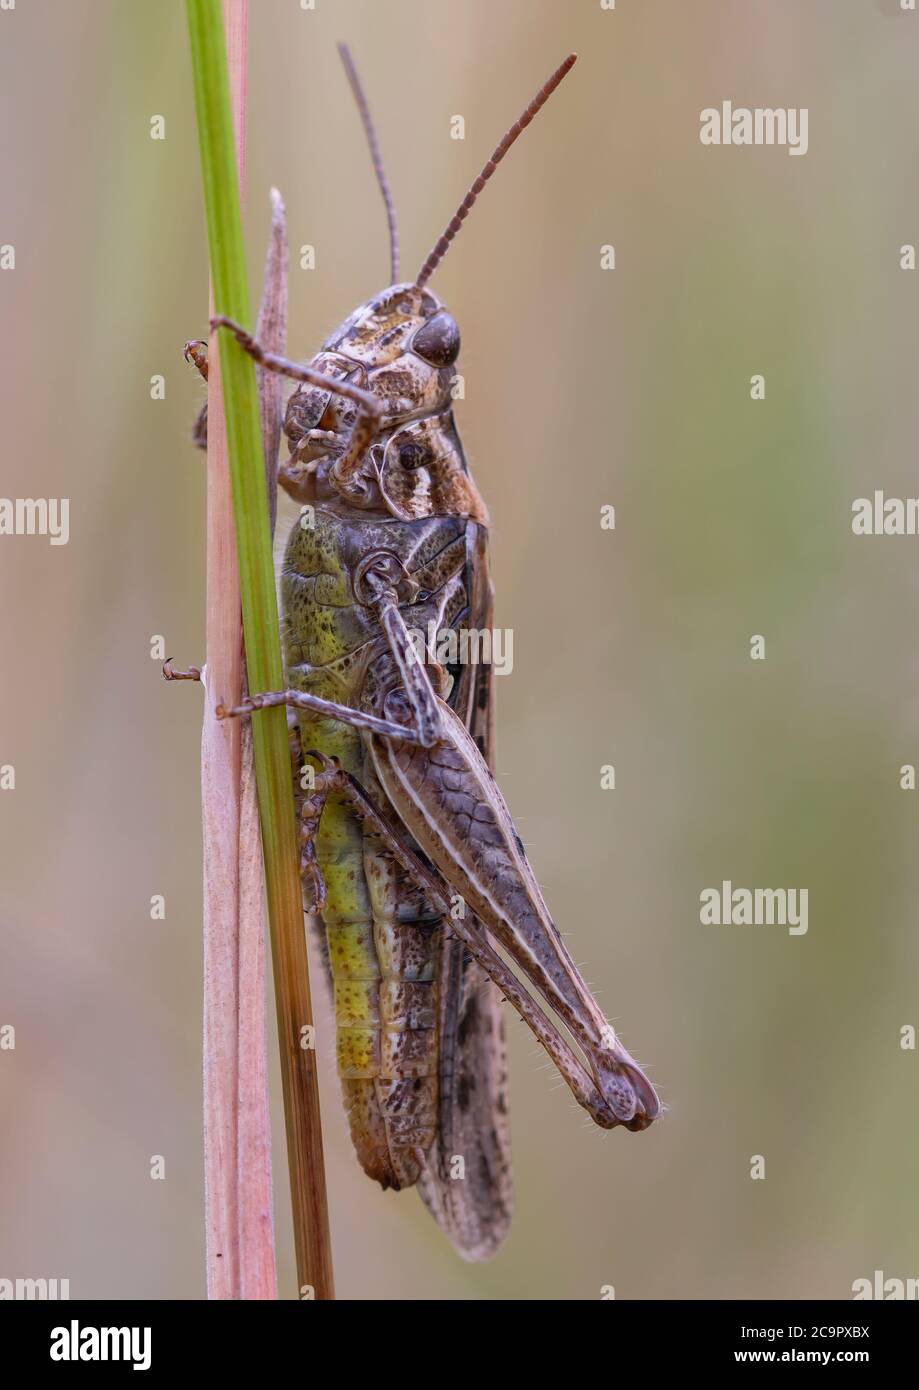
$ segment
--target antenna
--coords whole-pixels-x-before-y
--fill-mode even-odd
[[[438,266],[480,193],[500,162],[518,137],[542,107],[575,63],[577,54],[571,53],[544,84],[516,122],[507,132],[475,180],[446,228],[423,264],[415,282],[418,288],[422,288]]]
[[[382,159],[375,129],[364,92],[351,55],[349,47],[346,43],[338,43],[338,50],[356,102],[364,129],[377,179],[384,202],[389,230],[391,278],[390,283],[394,284],[398,281],[400,264],[398,232],[392,195]]]

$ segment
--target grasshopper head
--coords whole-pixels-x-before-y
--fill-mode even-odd
[[[461,337],[455,320],[431,291],[407,282],[391,286],[361,305],[332,333],[309,365],[326,377],[346,380],[372,394],[380,403],[382,415],[360,472],[361,506],[382,509],[405,521],[431,515],[456,514],[486,521],[486,512],[466,469],[452,417],[452,399]],[[358,405],[327,387],[301,386],[289,398],[284,428],[295,457],[311,467],[316,499],[354,502],[353,493],[341,494],[333,466],[346,450],[358,411]]]
[[[407,283],[387,288],[359,307],[331,334],[309,366],[328,377],[348,380],[377,397],[383,410],[380,438],[410,419],[439,413],[450,407],[453,370],[460,348],[459,330],[454,320],[431,292]],[[284,430],[300,457],[307,460],[340,453],[346,442],[357,411],[354,403],[330,390],[313,386],[300,386],[289,398]],[[315,432],[324,431],[330,438],[320,439]]]

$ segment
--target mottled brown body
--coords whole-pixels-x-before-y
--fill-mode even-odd
[[[660,1112],[655,1092],[595,1003],[553,922],[495,778],[492,668],[466,661],[444,669],[435,658],[441,634],[492,627],[492,593],[486,557],[487,512],[468,471],[452,413],[460,330],[425,285],[497,164],[572,66],[572,54],[556,70],[500,142],[412,284],[395,284],[358,307],[307,365],[270,354],[239,325],[218,317],[262,368],[297,380],[283,423],[291,452],[277,480],[303,507],[287,543],[281,581],[283,643],[288,690],[253,694],[225,717],[284,703],[296,712],[295,750],[305,902],[322,912],[335,1000],[338,1066],[356,1152],[366,1172],[387,1187],[418,1186],[432,1213],[466,1259],[486,1258],[499,1246],[510,1221],[511,1188],[501,999],[509,1002],[545,1048],[578,1101],[602,1128],[645,1129]],[[372,130],[367,128],[393,230],[392,204]],[[370,119],[348,54],[344,58],[366,125]],[[399,258],[392,230],[393,279]]]
[[[316,834],[316,852],[328,895],[323,914],[334,986],[339,1068],[355,1146],[364,1169],[385,1186],[402,1187],[418,1181],[423,1161],[434,1140],[438,1116],[438,1016],[443,920],[415,885],[346,807],[329,799]],[[363,557],[381,547],[399,555],[419,590],[418,601],[402,609],[408,627],[425,633],[469,622],[474,567],[483,542],[478,524],[451,516],[407,523],[364,514],[347,517],[319,506],[315,514],[315,530],[294,526],[286,548],[281,583],[284,651],[290,687],[358,708],[373,701],[373,692],[394,688],[400,679],[387,645],[368,609],[354,601],[353,576]],[[386,809],[362,735],[337,720],[298,713],[302,747],[334,756]],[[448,701],[454,708],[471,687],[470,680],[454,680]]]
[[[396,557],[405,571],[403,617],[410,630],[430,636],[449,628],[491,626],[491,588],[487,573],[485,508],[468,471],[453,419],[451,392],[459,334],[432,294],[406,284],[378,295],[332,334],[310,367],[331,376],[347,375],[385,402],[380,431],[359,473],[359,507],[336,492],[335,465],[357,412],[353,404],[309,384],[290,397],[285,426],[294,458],[307,463],[295,494],[311,506],[290,533],[281,575],[282,639],[289,687],[356,709],[381,709],[388,693],[400,685],[400,674],[374,611],[356,598],[366,557],[383,552]],[[439,1131],[442,1083],[466,1104],[475,1081],[454,1053],[457,1029],[481,1027],[490,1055],[480,1083],[491,1104],[505,1107],[503,1034],[495,989],[455,941],[445,946],[448,923],[346,805],[330,797],[315,833],[315,854],[327,890],[323,914],[335,999],[338,1068],[355,1148],[364,1170],[387,1188],[417,1183]],[[338,759],[385,811],[388,804],[375,776],[367,737],[337,719],[298,710],[301,746]],[[469,666],[437,675],[450,706],[469,727],[476,725],[482,754],[490,755],[490,672]],[[498,1134],[485,1136],[503,1203],[510,1210],[509,1169]],[[324,431],[324,437],[304,447],[310,430]]]

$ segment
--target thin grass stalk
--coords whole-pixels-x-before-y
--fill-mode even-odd
[[[302,1032],[312,1021],[286,720],[283,708],[261,712],[251,723],[274,973],[298,1277],[301,1293],[310,1288],[318,1299],[334,1297],[315,1052],[301,1045]],[[219,361],[246,657],[250,690],[280,689],[283,681],[263,451],[254,365],[228,334],[220,334],[214,362]],[[189,27],[215,309],[251,328],[252,323],[243,240],[229,82],[220,0],[188,0]],[[226,670],[209,671],[210,700],[226,702],[234,698],[232,684],[232,654],[225,648]],[[232,527],[215,539],[215,546],[232,547]],[[239,824],[239,802],[230,812]],[[214,723],[211,704],[205,718]]]
[[[271,1122],[268,1090],[265,949],[267,931],[264,874],[260,842],[251,729],[242,726],[239,813],[237,920],[236,1034],[235,1197],[238,1285],[235,1296],[245,1300],[271,1300],[277,1297],[271,1170]],[[246,133],[249,0],[222,0],[241,207],[245,204]],[[221,610],[220,622],[232,620],[233,612],[221,613],[229,600],[235,603],[235,652],[243,648],[235,546],[220,547],[217,562],[234,570],[235,584],[230,595],[216,586],[209,588],[208,611]],[[225,443],[209,470],[209,481],[218,491],[220,529],[226,534],[234,534],[228,463]],[[223,420],[222,385],[218,362],[215,399],[209,399],[209,414]],[[216,1280],[217,1251],[208,1250],[209,1283]],[[232,1099],[233,1076],[225,1078]],[[214,297],[211,285],[210,306],[213,313]],[[210,710],[205,717],[216,725]]]
[[[214,717],[215,691],[239,692],[241,684],[242,623],[219,357],[214,353],[208,380],[207,598],[206,635],[208,658],[202,745],[202,797],[204,840],[204,1029],[203,1048],[207,1296],[214,1299],[275,1298],[276,1290],[271,1193],[270,1132],[266,1069],[263,880],[257,822],[251,740],[247,730],[219,724]],[[222,0],[241,200],[244,196],[248,0]]]
[[[213,712],[220,697],[213,692],[240,692],[242,680],[242,635],[238,567],[232,537],[233,520],[219,359],[212,357],[208,378],[206,625],[205,707],[203,713],[201,782],[203,833],[203,961],[204,983],[203,1040],[205,1218],[207,1291],[209,1299],[240,1299],[238,1103],[239,1091],[239,870],[242,756],[240,729],[219,724]],[[208,306],[213,313],[213,289],[211,285]]]

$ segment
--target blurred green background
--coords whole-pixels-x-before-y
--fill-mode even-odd
[[[517,1212],[508,1245],[488,1267],[461,1264],[412,1193],[383,1195],[356,1168],[339,1103],[328,1006],[316,983],[332,1222],[339,1295],[362,1298],[597,1298],[608,1283],[620,1298],[849,1297],[856,1277],[917,1274],[917,1054],[899,1048],[901,1026],[919,1023],[917,795],[899,790],[899,766],[919,760],[917,539],[853,537],[850,506],[857,495],[915,493],[919,276],[899,270],[900,244],[919,241],[919,18],[891,0],[622,0],[609,12],[595,0],[319,0],[252,3],[247,231],[254,280],[261,270],[272,182],[286,197],[292,246],[315,245],[317,269],[292,271],[290,351],[302,359],[387,277],[386,228],[356,112],[333,45],[350,39],[372,103],[397,202],[407,273],[419,263],[499,136],[569,48],[581,61],[484,195],[433,286],[461,322],[467,397],[457,414],[472,468],[492,511],[498,625],[514,629],[514,674],[499,681],[499,775],[549,902],[592,986],[670,1107],[645,1135],[595,1131],[521,1025],[510,1025]],[[71,543],[0,539],[1,763],[16,764],[16,791],[0,793],[0,1022],[16,1025],[16,1051],[0,1053],[0,1276],[69,1277],[73,1298],[204,1296],[200,1062],[199,691],[163,685],[148,644],[159,633],[180,664],[203,658],[204,468],[188,437],[202,389],[181,348],[206,328],[207,267],[184,7],[178,0],[24,0],[0,16],[0,242],[16,244],[16,271],[1,273],[3,495],[71,497]],[[810,109],[810,152],[701,147],[699,112],[722,102]],[[699,891],[722,881],[810,890],[810,931],[699,925]],[[295,1290],[282,1131],[277,1127],[275,1186],[282,1290]],[[149,921],[152,893],[167,897],[166,922]],[[749,660],[750,635],[766,636],[767,661]],[[150,1155],[165,1155],[166,1182],[150,1182]],[[766,375],[766,401],[749,400],[753,373]],[[616,531],[600,530],[602,504],[616,505]],[[616,246],[616,271],[600,270],[601,245]],[[751,1155],[765,1156],[766,1181],[750,1181]],[[465,115],[466,141],[449,139],[452,115]],[[599,788],[604,763],[616,765],[616,791]],[[154,373],[166,375],[166,400],[149,399]],[[155,114],[166,117],[166,140],[148,138]]]

